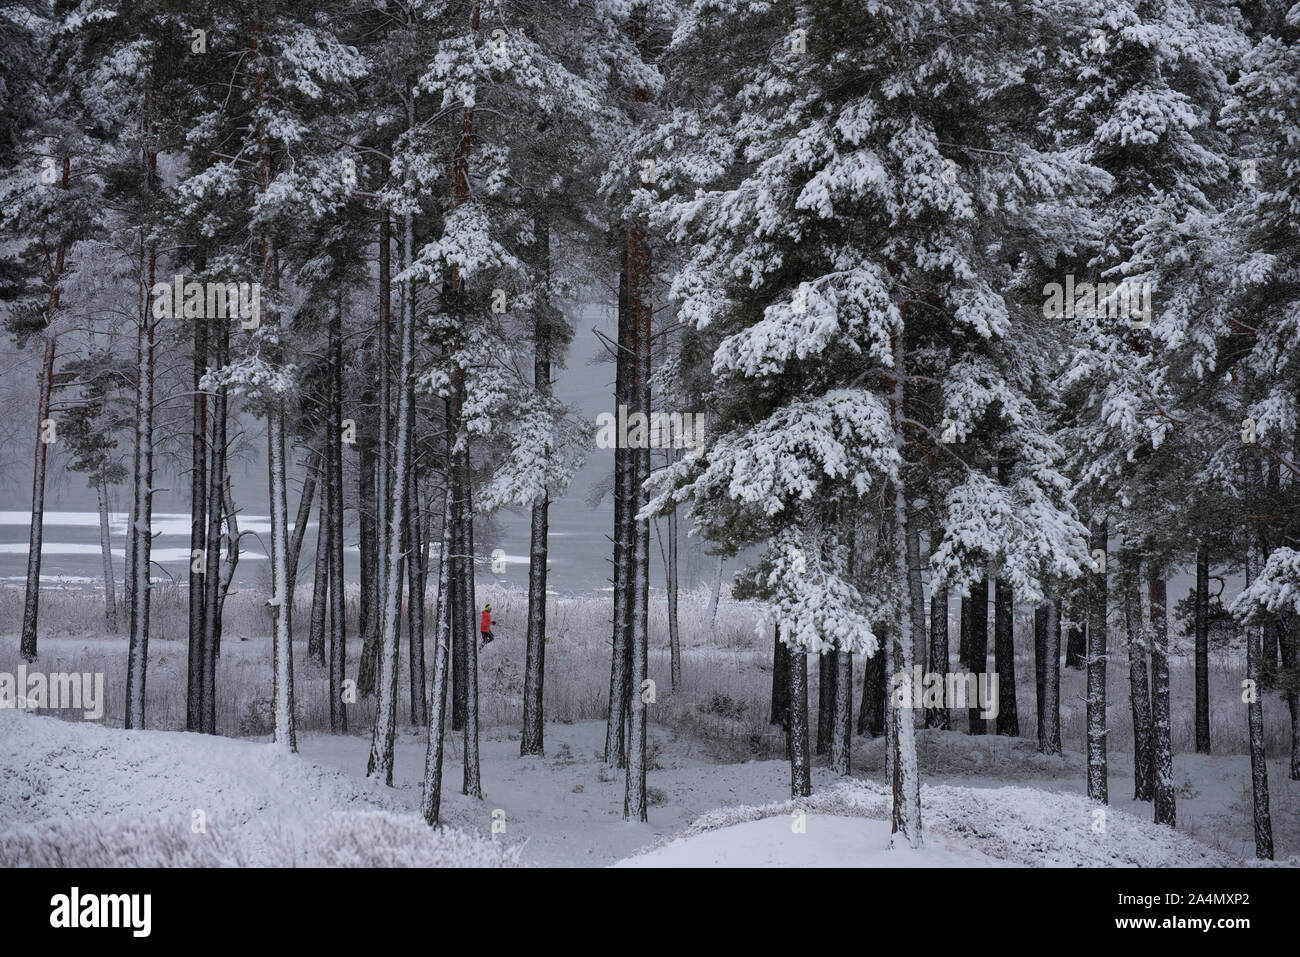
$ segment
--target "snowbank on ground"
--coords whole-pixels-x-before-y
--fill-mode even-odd
[[[675,841],[619,863],[623,866],[705,866],[734,863],[738,866],[987,866],[989,860],[1015,866],[1156,867],[1228,866],[1236,863],[1223,854],[1173,830],[1097,804],[1081,796],[1015,787],[988,789],[941,786],[922,788],[923,849],[919,852],[888,851],[890,794],[872,782],[848,781],[804,799],[761,806],[720,807],[701,816]],[[793,833],[794,815],[801,810],[806,816],[804,834]],[[760,842],[763,846],[744,847],[747,842]]]
[[[517,864],[517,853],[496,843],[454,831],[433,831],[414,815],[393,813],[380,789],[336,771],[321,768],[272,745],[187,733],[116,730],[4,709],[0,711],[0,866],[509,866]]]
[[[944,836],[930,839],[920,851],[904,846],[891,850],[889,821],[812,813],[799,818],[775,816],[724,827],[682,838],[641,856],[620,862],[617,867],[814,867],[837,866],[868,867],[1002,867],[1006,864]]]

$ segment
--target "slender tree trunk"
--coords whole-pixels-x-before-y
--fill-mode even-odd
[[[475,620],[477,616],[477,604],[475,594],[475,573],[473,525],[473,511],[469,440],[466,434],[462,451],[460,473],[463,487],[462,540],[464,548],[462,598],[467,639],[465,643],[466,659],[466,720],[464,732],[464,760],[463,793],[472,797],[483,798],[479,757],[479,703],[477,679],[478,649]],[[465,398],[465,383],[462,377],[460,383],[461,395],[460,404],[462,410]]]
[[[1139,568],[1125,569],[1124,612],[1128,650],[1130,699],[1134,738],[1134,800],[1152,801],[1154,797],[1154,756],[1152,748],[1152,717],[1146,653],[1149,634],[1146,623],[1149,619],[1149,602],[1138,600],[1138,591],[1141,586]]]
[[[892,833],[900,834],[914,850],[923,846],[919,775],[915,738],[914,706],[919,703],[906,700],[892,708],[893,766]],[[909,539],[913,533],[909,526],[903,464],[893,483],[894,556],[898,583],[906,590],[898,609],[898,632],[893,647],[893,674],[911,676],[915,649],[923,644],[925,638],[915,634],[917,611],[924,608],[919,569],[913,575],[909,558]],[[893,335],[893,390],[890,404],[895,448],[901,463],[906,460],[906,438],[904,433],[906,364],[905,336],[907,311],[904,305],[903,327]],[[978,656],[987,644],[987,623],[985,614],[983,643],[976,645],[976,635],[972,634],[973,652]]]
[[[851,756],[853,659],[851,651],[838,650],[833,654],[837,671],[833,704],[834,725],[830,743],[830,764],[840,775],[848,775],[851,771]]]
[[[789,691],[789,676],[790,666],[789,651],[780,639],[778,624],[774,628],[773,663],[771,693],[770,724],[788,727],[790,702]]]
[[[968,619],[967,626],[969,630],[967,671],[978,675],[987,673],[988,618],[988,579],[982,579],[973,586],[969,599],[964,602],[968,609]],[[974,701],[968,711],[968,730],[971,735],[987,734],[987,724],[978,701]]]
[[[378,466],[376,451],[377,417],[367,412],[364,430],[357,444],[358,456],[358,513],[360,566],[359,631],[363,644],[358,667],[357,691],[365,696],[374,692],[374,674],[377,648],[375,624],[378,612],[378,545],[376,495],[376,478]],[[362,398],[363,403],[374,398],[374,391],[370,388]]]
[[[200,318],[195,323],[192,368],[191,499],[190,558],[188,565],[188,644],[187,667],[187,711],[186,730],[198,731],[202,724],[202,684],[203,650],[206,643],[205,626],[205,603],[207,507],[207,396],[200,388],[200,382],[206,370],[208,346],[208,325],[206,319]]]
[[[30,520],[27,571],[20,653],[29,663],[37,658],[37,632],[38,626],[45,484],[49,441],[58,433],[46,433],[46,423],[50,418],[56,350],[55,320],[61,297],[59,285],[66,265],[66,250],[61,246],[56,253],[54,267],[51,271],[38,398]],[[70,155],[64,155],[61,186],[65,190],[70,189]],[[141,289],[142,324],[147,316],[147,301]]]
[[[1260,629],[1252,624],[1246,630],[1246,689],[1248,733],[1251,769],[1254,833],[1257,859],[1274,860],[1274,847],[1272,830],[1261,693],[1259,685]],[[1246,575],[1248,586],[1261,571],[1262,557],[1258,544],[1252,540],[1248,547]]]
[[[47,329],[44,339],[44,350],[39,388],[30,521],[26,588],[20,652],[29,663],[37,658],[37,629],[39,610],[41,557],[42,550],[44,501],[47,455],[50,433],[45,429],[50,418],[55,350],[55,336]]]
[[[791,646],[788,650],[789,660],[789,686],[790,718],[788,730],[788,749],[791,765],[791,798],[805,797],[811,795],[811,758],[809,747],[807,656],[802,650]]]
[[[200,690],[200,731],[207,734],[216,734],[216,670],[221,621],[222,590],[221,541],[225,515],[227,456],[227,415],[228,395],[226,386],[220,385],[214,395],[211,434],[212,448],[206,500],[208,514],[204,615],[204,640],[201,659]],[[217,368],[224,369],[228,350],[228,331],[224,324],[214,332],[212,344]],[[237,544],[227,538],[226,549],[232,577],[238,549]]]
[[[875,655],[867,659],[864,669],[863,695],[857,730],[860,736],[875,737],[886,732],[886,701],[888,685],[887,677],[888,639],[882,629],[877,628],[877,634],[881,636],[881,644]]]
[[[329,506],[327,490],[322,486],[319,501],[318,535],[314,561],[313,588],[308,637],[308,656],[322,666],[326,666],[326,623],[329,604],[329,556],[331,551]]]
[[[549,495],[544,491],[533,500],[531,507],[528,615],[523,700],[523,722],[520,755],[544,755],[544,684],[545,662]],[[545,293],[535,316],[533,377],[535,390],[544,400],[551,396],[551,302]],[[538,265],[549,282],[549,224],[539,216]]]
[[[342,699],[346,668],[346,588],[344,568],[343,516],[344,506],[343,496],[342,425],[343,380],[342,329],[343,290],[340,282],[335,306],[330,319],[330,358],[329,419],[327,427],[325,485],[330,531],[329,540],[330,608],[329,667],[330,720],[332,733],[345,733],[348,727],[346,702]]]
[[[711,631],[716,624],[716,616],[719,605],[721,584],[723,579],[724,559],[723,555],[718,555],[708,611],[708,617]]]
[[[645,689],[648,678],[648,607],[650,532],[648,519],[637,517],[647,503],[646,485],[651,471],[649,442],[644,442],[641,447],[631,450],[633,480],[631,520],[634,528],[631,631],[629,637],[631,662],[628,725],[629,746],[627,761],[624,819],[648,821],[647,780],[647,703]],[[652,338],[651,252],[644,233],[639,228],[629,231],[627,251],[629,303],[636,349],[632,388],[635,407],[648,418],[651,411],[650,383]]]
[[[668,553],[666,567],[666,578],[670,664],[671,690],[676,691],[682,687],[682,654],[679,623],[679,579],[678,522],[677,509],[675,505],[667,517]],[[674,455],[670,449],[670,465]]]
[[[1104,563],[1100,571],[1091,573],[1088,585],[1088,613],[1086,677],[1087,791],[1089,799],[1108,804],[1106,741],[1107,732],[1106,717],[1107,604],[1107,569]],[[1092,523],[1091,550],[1105,552],[1107,544],[1107,522],[1103,519]]]
[[[1069,600],[1066,606],[1069,616],[1069,624],[1066,630],[1066,650],[1065,667],[1070,668],[1083,669],[1087,650],[1086,645],[1087,640],[1085,626],[1087,614],[1086,582],[1070,587]]]
[[[392,495],[383,511],[388,524],[380,537],[387,550],[380,563],[382,582],[380,594],[383,604],[376,685],[378,698],[367,775],[392,787],[395,733],[397,717],[397,681],[399,628],[401,608],[402,538],[406,497],[404,485],[409,469],[411,411],[409,386],[413,371],[412,339],[409,328],[412,319],[404,294],[400,301],[398,338],[401,344],[400,361],[395,388],[387,381],[387,374],[381,377],[381,406],[379,482],[383,496]],[[387,435],[388,421],[387,401],[391,390],[398,395],[396,439],[390,446]],[[386,458],[394,455],[393,482],[390,486]],[[388,330],[383,328],[380,335],[383,350],[387,352]],[[403,264],[409,262],[409,234],[403,248]],[[407,234],[411,228],[409,214],[406,221]]]
[[[917,523],[909,523],[907,538],[907,554],[909,607],[911,631],[913,643],[912,661],[914,665],[919,665],[924,673],[927,669],[927,653],[928,635],[926,625],[926,615],[920,551],[920,533]],[[916,702],[917,707],[922,703]]]
[[[125,729],[144,728],[149,633],[152,507],[154,388],[154,328],[146,292],[154,285],[156,258],[152,251],[148,257],[147,283],[140,290],[140,319],[137,335],[137,347],[140,363],[138,372],[140,401],[135,439],[134,520],[133,534],[135,538],[130,629],[128,656]],[[144,246],[142,238],[141,254],[143,275]]]
[[[1060,731],[1059,700],[1061,627],[1062,601],[1059,597],[1046,604],[1047,620],[1045,624],[1043,658],[1044,662],[1042,735],[1040,739],[1040,750],[1046,755],[1061,755],[1062,747]]]
[[[1195,743],[1197,753],[1211,754],[1209,706],[1208,620],[1209,616],[1209,549],[1207,540],[1203,538],[1197,543],[1194,624],[1195,698]]]
[[[631,503],[631,450],[623,447],[621,441],[614,450],[614,598],[610,688],[604,759],[607,763],[625,767],[626,756],[624,732],[626,721],[627,691],[627,667],[630,626],[629,618],[633,529],[628,520]],[[628,275],[625,261],[620,271],[619,283],[616,370],[614,397],[616,416],[627,406],[632,348],[632,336],[628,302]]]
[[[1046,646],[1046,634],[1050,602],[1045,601],[1034,608],[1034,647],[1036,738],[1040,752],[1043,751],[1044,736],[1044,703],[1046,662],[1045,658]]]
[[[408,622],[410,713],[412,726],[421,726],[427,723],[426,679],[424,597],[425,587],[424,576],[425,546],[423,533],[423,518],[420,506],[418,480],[415,466],[414,429],[412,421],[408,434],[409,449],[408,460],[411,464],[406,481],[407,506],[406,537],[406,558],[408,597]],[[408,398],[413,414],[415,400],[413,384]]]
[[[815,755],[823,755],[827,753],[832,735],[835,692],[835,685],[837,674],[837,665],[831,652],[817,655],[818,671],[818,693]]]
[[[969,597],[963,597],[960,602],[959,615],[959,664],[963,670],[970,671],[970,634],[971,606]]]
[[[948,623],[948,591],[946,587],[932,590],[930,601],[929,662],[930,671],[938,675],[941,684],[946,687],[946,678],[948,670],[949,646]],[[950,729],[950,715],[946,705],[938,708],[930,708],[926,710],[926,727],[944,730]]]
[[[995,723],[996,734],[1018,736],[1019,730],[1014,653],[1014,607],[1011,584],[1002,579],[997,579],[995,583],[995,667],[999,681],[999,708]]]
[[[296,581],[302,547],[310,520],[311,509],[317,497],[318,476],[321,472],[322,452],[314,447],[309,453],[307,458],[302,491],[290,540],[288,559],[288,574],[291,581]],[[325,507],[325,498],[322,493],[319,508]]]
[[[274,665],[273,693],[275,720],[274,742],[296,752],[296,737],[294,713],[291,618],[293,587],[288,575],[287,482],[285,455],[284,412],[281,400],[276,400],[268,415],[268,458],[270,478],[271,532],[271,553],[273,588],[272,610],[274,617],[273,661]]]
[[[118,630],[118,616],[111,546],[111,534],[108,507],[106,484],[102,472],[96,484],[100,533],[101,555],[104,579],[105,621],[109,633],[116,634]]]
[[[1155,823],[1174,827],[1176,822],[1176,803],[1173,779],[1173,759],[1171,729],[1167,623],[1167,591],[1165,579],[1158,574],[1151,577],[1149,590],[1150,616],[1152,631],[1152,743],[1153,747]]]
[[[442,783],[442,769],[445,745],[446,707],[449,666],[451,621],[454,610],[449,595],[452,565],[449,544],[453,537],[452,494],[449,487],[444,497],[438,580],[438,610],[436,630],[425,770],[421,807],[422,816],[429,825],[436,826],[440,823],[440,807]]]

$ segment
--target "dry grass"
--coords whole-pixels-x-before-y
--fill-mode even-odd
[[[666,608],[662,597],[652,598],[650,618],[650,674],[656,685],[655,722],[686,731],[707,743],[720,760],[783,757],[785,736],[767,722],[771,679],[771,641],[759,605],[723,600],[714,628],[708,627],[706,593],[683,594],[680,607],[684,663],[682,688],[670,689]],[[552,598],[548,603],[545,712],[549,721],[568,722],[604,718],[608,698],[611,604],[608,597]],[[104,635],[99,607],[85,592],[52,590],[42,594],[40,670],[105,672],[105,724],[121,725],[124,706],[126,640]],[[271,695],[270,615],[259,596],[249,591],[232,594],[225,610],[223,648],[218,675],[218,726],[221,734],[254,733],[257,711]],[[480,708],[483,727],[516,725],[520,722],[526,623],[526,594],[489,585],[478,589],[478,603],[492,602],[497,640],[480,653]],[[185,589],[162,583],[154,594],[147,694],[147,726],[166,730],[185,727],[187,608]],[[1238,658],[1219,655],[1211,659],[1211,726],[1215,754],[1246,753],[1245,709],[1239,698],[1243,667]],[[306,653],[309,601],[298,600],[294,611],[295,688],[298,726],[305,730],[328,730],[328,675]],[[1108,682],[1109,749],[1120,752],[1132,751],[1126,652],[1122,640],[1113,637]],[[1176,657],[1171,662],[1174,749],[1182,754],[1193,749],[1192,668],[1189,659]],[[1034,737],[1032,631],[1029,616],[1017,615],[1017,691],[1022,739]],[[1082,752],[1084,737],[1083,672],[1062,670],[1062,737],[1067,749]],[[0,588],[0,621],[13,623],[0,641],[0,670],[12,672],[18,664],[16,626],[21,619],[22,590]],[[1264,701],[1268,754],[1282,757],[1291,747],[1287,707],[1278,695],[1269,693]],[[361,644],[356,637],[356,593],[349,595],[348,675],[355,676]],[[364,700],[350,708],[350,727],[364,733],[372,721],[372,701]],[[399,680],[402,719],[409,715],[406,641],[403,637]],[[815,721],[817,668],[810,662],[810,694]],[[861,698],[862,667],[856,669],[855,709]],[[957,714],[953,726],[964,731],[965,717]],[[431,661],[432,641],[426,643],[426,660]],[[949,627],[955,643],[956,621]]]

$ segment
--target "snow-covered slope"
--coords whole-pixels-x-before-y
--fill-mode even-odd
[[[680,838],[623,862],[619,866],[710,866],[724,863],[739,866],[986,866],[997,863],[1016,866],[1164,867],[1223,866],[1235,863],[1219,852],[1174,831],[1095,804],[1082,796],[1015,787],[988,789],[944,786],[922,788],[925,845],[921,851],[888,850],[890,831],[888,823],[889,794],[871,782],[847,781],[803,800],[768,805],[719,808],[700,816]]]
[[[0,866],[40,865],[127,866],[309,865],[314,866],[381,865],[452,866],[512,864],[516,855],[497,844],[457,832],[433,832],[415,815],[393,813],[382,790],[338,771],[321,768],[271,745],[194,734],[112,730],[94,724],[72,723],[6,708],[0,711]]]

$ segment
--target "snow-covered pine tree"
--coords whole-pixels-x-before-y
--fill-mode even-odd
[[[899,598],[893,608],[892,672],[909,676],[916,644],[911,609],[924,606],[907,560],[909,530],[918,503],[933,502],[944,528],[929,557],[935,581],[965,588],[989,570],[1007,580],[1021,600],[1037,600],[1043,577],[1077,575],[1084,561],[1083,531],[1069,507],[1066,481],[1054,464],[1061,456],[1029,394],[1046,374],[1031,316],[997,292],[1015,280],[1014,265],[1037,249],[1052,247],[1052,216],[1068,215],[1073,198],[1061,195],[1073,176],[1090,183],[1089,172],[1074,160],[1025,147],[1028,118],[1008,107],[1025,94],[1018,60],[1047,18],[1032,2],[964,10],[927,2],[864,14],[850,3],[788,8],[764,3],[700,2],[677,33],[669,58],[681,66],[705,56],[728,70],[699,90],[675,73],[677,108],[653,139],[669,196],[659,217],[692,252],[674,287],[684,319],[713,335],[711,425],[706,449],[667,470],[653,506],[686,501],[706,537],[726,538],[738,525],[766,551],[758,573],[776,608],[784,641],[804,650],[878,652],[880,644],[863,598],[846,577],[843,516],[866,512],[885,518]],[[891,711],[895,827],[914,847],[922,840],[910,682],[898,681]],[[1014,240],[992,236],[985,214],[997,208],[1015,219]],[[1016,452],[1002,483],[993,468],[1007,449]]]

